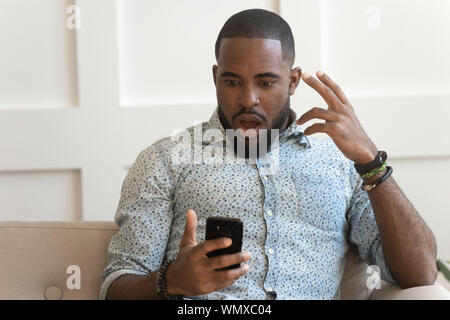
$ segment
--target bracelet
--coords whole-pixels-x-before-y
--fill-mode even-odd
[[[159,270],[157,274],[157,292],[162,300],[183,300],[185,296],[181,295],[170,295],[167,293],[166,278],[165,280],[166,274],[166,272],[169,266],[174,260],[166,260],[162,265]]]
[[[387,164],[386,160],[382,165],[381,167],[373,169],[373,170],[365,174],[361,175],[361,177],[366,179],[371,177],[378,173],[379,172],[383,171],[386,167],[386,162]]]
[[[393,171],[392,167],[388,166],[387,167],[387,172],[379,179],[372,184],[365,184],[361,186],[362,190],[367,191],[369,191],[375,188],[376,187],[388,178],[393,172]]]

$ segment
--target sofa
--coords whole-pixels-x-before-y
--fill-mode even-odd
[[[0,223],[0,299],[26,299],[67,300],[80,299],[84,300],[99,299],[100,288],[101,284],[100,275],[107,263],[107,249],[111,238],[119,229],[113,221],[88,221],[72,222],[50,221],[29,222],[21,221],[5,221]],[[436,281],[434,285],[405,289],[395,286],[383,281],[374,281],[376,276],[361,259],[358,254],[355,246],[351,245],[346,255],[346,265],[341,284],[341,299],[347,300],[352,299],[359,300],[370,299],[374,300],[387,299],[450,299],[450,292]]]

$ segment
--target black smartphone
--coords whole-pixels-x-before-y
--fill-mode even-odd
[[[228,237],[232,239],[232,245],[229,247],[212,251],[206,254],[209,257],[213,257],[225,254],[239,253],[242,250],[243,224],[241,220],[236,218],[214,217],[208,217],[206,223],[206,231],[205,240],[211,240],[217,238],[224,237]],[[216,270],[225,270],[232,269],[240,267],[240,264],[236,264]]]

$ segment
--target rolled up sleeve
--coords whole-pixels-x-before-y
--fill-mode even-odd
[[[171,187],[173,183],[170,167],[161,147],[156,143],[140,153],[136,160],[131,167],[123,183],[119,202],[115,217],[115,221],[119,228],[118,232],[112,237],[109,244],[107,265],[101,274],[101,282],[100,299],[105,299],[107,291],[112,282],[124,274],[135,274],[144,275],[159,269],[163,259],[169,235],[173,215],[172,210],[172,198]]]

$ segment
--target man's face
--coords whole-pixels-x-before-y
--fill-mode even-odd
[[[280,132],[286,128],[289,114],[289,96],[293,94],[301,76],[300,68],[290,69],[290,65],[282,59],[281,41],[270,39],[238,38],[224,38],[221,43],[218,65],[213,65],[213,71],[220,116],[225,129],[242,129],[247,137],[252,138],[258,135],[259,129],[280,129]]]

